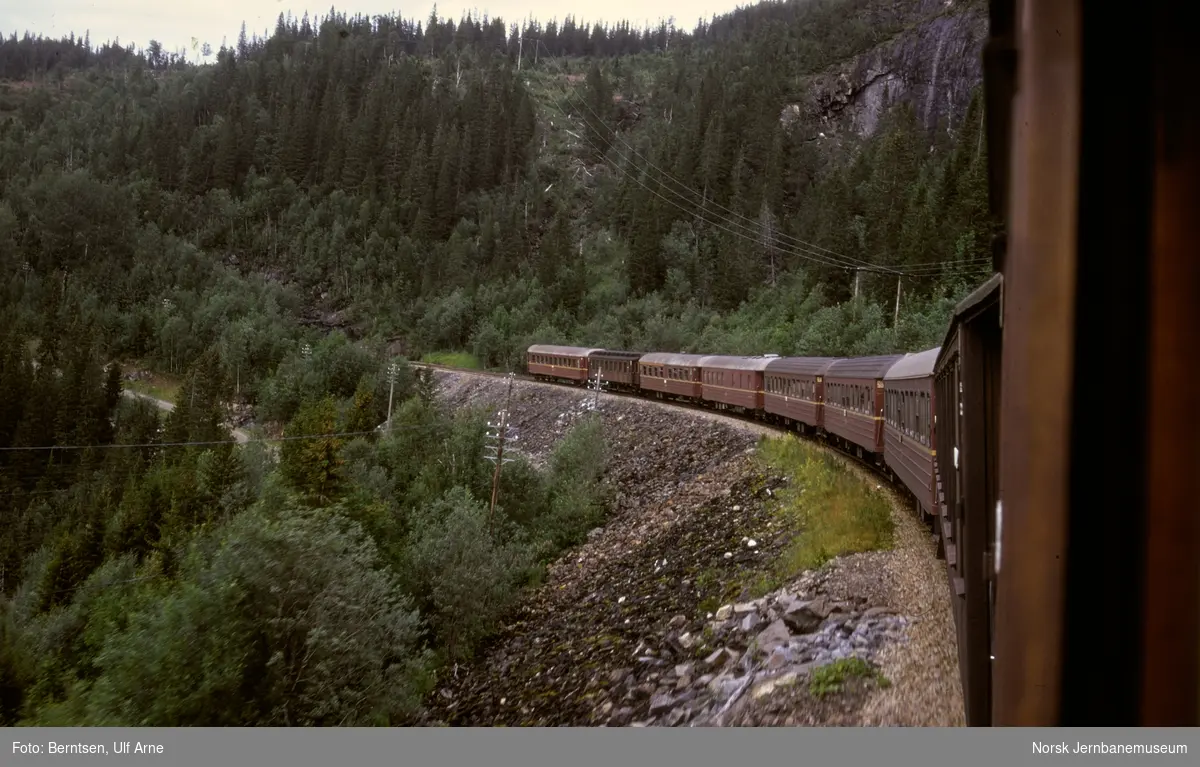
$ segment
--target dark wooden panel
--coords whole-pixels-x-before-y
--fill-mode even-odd
[[[1078,164],[1080,4],[1078,0],[1021,0],[1018,10],[1018,91],[1014,106],[1008,242],[1005,259],[1002,430],[1000,444],[1001,494],[1003,499],[1002,560],[996,602],[996,658],[994,666],[993,724],[1008,726],[1056,726],[1061,699],[1062,628],[1068,461],[1072,361]]]
[[[1146,726],[1197,726],[1200,722],[1200,581],[1200,504],[1195,483],[1200,473],[1200,321],[1200,127],[1200,103],[1193,97],[1180,98],[1181,93],[1195,93],[1191,26],[1158,6],[1153,7],[1154,111],[1157,123],[1155,197],[1149,279],[1151,300],[1148,377],[1150,410],[1148,415],[1146,496],[1148,513],[1144,640],[1148,649],[1142,691],[1142,722]]]

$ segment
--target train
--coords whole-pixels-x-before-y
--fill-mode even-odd
[[[979,419],[995,419],[995,379],[979,375],[992,361],[987,343],[999,327],[1000,280],[994,275],[959,303],[943,345],[914,353],[856,357],[731,356],[535,344],[526,349],[525,370],[534,380],[578,386],[601,386],[609,390],[715,410],[774,425],[830,445],[853,456],[880,472],[911,499],[914,509],[935,535],[938,556],[945,562],[958,638],[958,659],[969,725],[987,719],[992,649],[991,625],[996,600],[985,568],[968,566],[993,556],[1000,511],[998,499],[987,495],[989,476],[994,479],[994,444],[987,442],[988,429]]]

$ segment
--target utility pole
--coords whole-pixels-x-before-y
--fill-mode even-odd
[[[523,36],[518,38],[519,47],[518,60],[518,72],[521,68],[521,63],[523,51]]]
[[[504,458],[504,449],[507,441],[515,441],[518,437],[509,434],[508,418],[509,414],[508,409],[515,374],[510,372],[508,376],[509,380],[504,409],[500,410],[495,421],[488,424],[490,429],[486,437],[491,443],[484,448],[489,453],[484,457],[495,464],[492,485],[492,491],[489,512],[489,532],[494,533],[494,512],[498,496],[499,482],[502,465],[512,459]]]
[[[859,293],[860,271],[859,269],[855,269],[854,292],[854,298],[857,298]]]
[[[388,411],[386,425],[387,431],[390,436],[392,427],[392,413],[395,383],[398,372],[398,365],[393,361],[388,368],[388,375],[390,388],[389,393]]]
[[[898,274],[897,279],[897,290],[895,307],[894,318],[894,328],[898,328],[898,320],[900,300],[901,290],[901,275]]]
[[[596,376],[589,384],[588,388],[593,390],[595,392],[593,400],[593,410],[599,410],[599,398],[600,392],[607,386],[603,380],[603,375],[602,370],[597,370]]]

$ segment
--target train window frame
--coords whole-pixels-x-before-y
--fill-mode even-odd
[[[914,416],[914,436],[919,440],[923,442],[923,439],[921,425],[923,416],[922,411],[921,398],[919,394],[914,404],[916,405]]]

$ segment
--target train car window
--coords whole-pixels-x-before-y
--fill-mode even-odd
[[[919,411],[916,392],[909,392],[909,411],[908,424],[910,436],[915,436],[918,430],[917,424],[919,423]]]
[[[925,413],[925,425],[924,440],[926,445],[931,445],[932,437],[932,425],[934,421],[934,416],[932,412],[932,403],[930,393],[926,392],[923,397]]]
[[[925,425],[922,436],[924,444],[929,445],[931,441],[931,424],[932,420],[931,413],[931,402],[929,393],[927,392],[922,394],[922,404],[924,415],[924,423]]]
[[[911,396],[912,398],[912,410],[911,433],[914,438],[918,437],[920,433],[920,425],[922,421],[920,398],[919,392],[913,392]]]
[[[923,394],[918,391],[915,395],[914,408],[915,406],[914,421],[914,437],[923,442],[924,407],[923,404]]]

